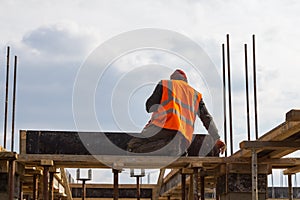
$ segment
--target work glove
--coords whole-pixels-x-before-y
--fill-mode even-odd
[[[219,138],[216,142],[216,145],[218,149],[219,149],[221,154],[223,154],[225,152],[226,148],[227,148],[225,143],[220,139]]]

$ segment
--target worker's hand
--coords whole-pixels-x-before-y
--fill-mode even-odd
[[[220,152],[222,155],[225,151],[227,147],[226,148],[226,144],[221,140],[219,138],[216,142],[216,145],[220,151]]]

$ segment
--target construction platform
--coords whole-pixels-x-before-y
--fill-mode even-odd
[[[20,198],[31,199],[72,199],[72,192],[64,168],[112,168],[114,183],[111,188],[113,192],[113,199],[119,199],[118,175],[124,169],[161,169],[157,184],[151,186],[154,191],[150,199],[194,199],[195,195],[205,200],[205,193],[215,191],[217,200],[266,199],[267,189],[267,175],[272,173],[272,169],[284,169],[284,174],[288,175],[290,196],[292,194],[291,175],[300,172],[300,157],[287,158],[286,156],[300,149],[300,110],[291,110],[286,115],[285,121],[262,136],[255,141],[244,141],[240,143],[240,150],[228,157],[219,157],[215,147],[201,136],[197,136],[189,150],[192,156],[184,157],[172,157],[164,155],[145,156],[117,154],[120,152],[107,152],[106,141],[95,139],[89,144],[89,148],[85,148],[78,139],[78,133],[74,132],[52,131],[20,131],[20,153],[0,151],[1,177],[0,188],[0,199]],[[117,143],[121,152],[125,149],[123,145],[132,136],[131,134],[117,135],[117,133],[100,133],[106,136],[110,142]],[[205,145],[211,150],[201,155],[199,145]],[[165,176],[165,169],[172,169],[170,173]],[[91,134],[96,138],[99,133],[84,133]],[[125,138],[120,140],[120,136]]]

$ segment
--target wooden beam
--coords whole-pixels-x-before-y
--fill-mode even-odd
[[[7,161],[14,160],[18,159],[18,154],[15,152],[0,152],[0,160],[5,160]]]
[[[300,110],[294,109],[290,110],[290,111],[286,113],[286,121],[300,121]]]
[[[282,141],[294,135],[299,134],[300,134],[300,121],[287,121],[283,123],[282,123],[259,138],[257,141]],[[241,149],[232,155],[231,157],[242,158],[249,157],[247,158],[251,157],[251,151],[250,151],[246,149]],[[257,150],[257,154],[258,153],[262,150]]]
[[[157,183],[157,187],[155,189],[155,193],[154,200],[158,200],[160,193],[161,187],[163,183],[164,173],[165,175],[165,169],[160,169],[160,171]]]
[[[63,181],[63,186],[64,186],[67,197],[67,200],[72,200],[72,195],[68,181],[68,179],[66,175],[65,170],[64,168],[60,168],[61,177]]]
[[[284,174],[286,175],[291,174],[295,174],[300,172],[300,166],[294,166],[296,167],[289,168],[283,171]]]
[[[251,150],[251,149],[270,150],[282,150],[293,149],[295,150],[300,149],[300,142],[282,141],[244,141],[240,143],[240,148],[243,149],[247,149]]]
[[[40,164],[41,160],[53,160],[56,167],[77,168],[110,168],[116,163],[122,163],[123,168],[142,168],[147,169],[170,168],[181,168],[185,167],[190,164],[201,162],[206,163],[216,164],[220,164],[224,162],[224,158],[218,157],[181,157],[177,158],[165,156],[125,156],[103,155],[68,155],[34,154],[20,154],[19,157],[18,162],[24,163],[28,166],[35,166]]]
[[[279,125],[262,136],[257,140],[261,141],[281,141],[295,134],[298,134],[300,130],[300,121],[287,121]]]
[[[20,154],[26,154],[26,131],[24,130],[20,130],[20,139],[19,143],[21,144],[19,144]]]

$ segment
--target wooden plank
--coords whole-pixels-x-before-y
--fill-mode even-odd
[[[53,166],[54,164],[53,160],[43,159],[41,159],[40,164],[42,166]]]
[[[26,154],[26,131],[24,130],[20,130],[20,143],[19,141],[20,145],[19,143],[20,154]]]
[[[65,189],[66,195],[67,193],[67,198],[68,200],[72,200],[72,195],[70,187],[68,181],[65,171],[65,170],[64,168],[60,168],[60,170],[63,182],[63,185]]]
[[[165,169],[160,169],[160,171],[159,176],[157,181],[157,185],[155,189],[155,192],[153,197],[155,197],[152,199],[157,200],[158,200],[160,194],[160,190],[163,183],[163,179],[165,174]]]
[[[19,157],[18,156],[16,152],[0,152],[0,160],[7,160],[5,161],[15,160]]]
[[[298,166],[294,166],[296,167],[289,168],[283,171],[283,172],[285,175],[290,174],[295,174],[300,172],[300,165]]]
[[[288,138],[294,136],[295,138],[298,134],[300,138],[300,121],[288,121],[279,125],[262,136],[256,141],[282,141]],[[231,157],[241,158],[242,157],[251,157],[251,151],[250,151],[246,149],[241,149],[232,155]],[[257,153],[259,153],[263,150],[258,150]]]
[[[268,159],[260,159],[259,158],[258,163],[265,164],[269,164],[273,166],[278,166],[278,167],[282,166],[282,168],[286,168],[287,166],[291,166],[300,165],[300,158],[272,158]]]
[[[233,173],[246,174],[251,174],[251,165],[250,163],[248,164],[230,164],[228,165],[228,169],[229,173]],[[261,174],[268,174],[272,173],[270,166],[267,164],[259,164],[258,167],[258,173]]]
[[[300,142],[282,141],[244,141],[240,143],[240,148],[243,149],[257,149],[264,150],[268,149],[273,150],[282,150],[291,149],[296,150],[300,149]]]
[[[290,110],[290,111],[286,113],[286,121],[300,121],[300,110],[298,109],[294,109]]]
[[[299,134],[300,130],[300,122],[296,121],[286,121],[265,134],[258,139],[260,141],[281,141],[295,134]]]
[[[206,163],[216,163],[214,164],[223,163],[224,158],[216,157],[180,157],[176,159],[172,157],[164,156],[128,156],[106,155],[93,156],[91,155],[51,155],[29,154],[19,155],[18,162],[24,163],[28,165],[39,165],[41,160],[53,160],[55,167],[61,167],[76,168],[80,167],[85,168],[110,168],[115,163],[124,163],[124,168],[142,168],[146,169],[169,168],[181,168],[186,166],[191,163],[203,162]]]
[[[21,154],[27,153],[28,154],[52,154],[75,155],[127,155],[127,143],[139,133],[115,132],[86,132],[64,131],[50,131],[24,130],[20,132],[21,138]],[[192,143],[187,150],[190,156],[218,156],[219,152],[211,136],[203,134],[194,134]],[[26,147],[24,150],[24,140]]]

